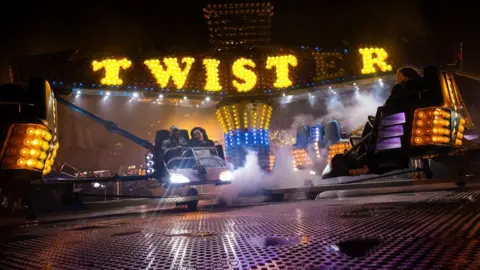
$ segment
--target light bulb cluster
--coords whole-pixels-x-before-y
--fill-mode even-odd
[[[147,152],[145,155],[145,162],[146,174],[150,175],[154,174],[155,170],[154,168],[155,162],[154,154],[149,151],[147,151]]]
[[[43,175],[46,175],[51,172],[51,169],[54,163],[54,161],[57,155],[57,152],[59,148],[59,142],[57,141],[53,146],[53,148],[50,155],[48,156],[46,161],[45,163],[45,167],[43,171]]]
[[[203,90],[215,92],[223,90],[222,89],[219,78],[219,70],[220,60],[207,58],[203,60],[203,64],[205,68],[206,72],[206,83]]]
[[[225,143],[226,149],[232,148],[245,147],[260,146],[266,149],[269,149],[270,141],[268,131],[264,129],[254,129],[250,130],[233,130],[228,132],[224,134]]]
[[[234,130],[238,130],[263,129],[268,129],[270,124],[271,117],[273,109],[270,105],[262,103],[239,103],[241,104],[227,105],[223,106],[216,110],[216,115],[218,120],[220,124],[221,128],[224,133],[227,133]]]
[[[326,80],[345,76],[345,70],[342,68],[337,68],[337,60],[343,61],[343,55],[339,52],[312,52],[316,62],[316,76],[313,80]],[[337,70],[333,72],[332,70]]]
[[[239,105],[236,104],[232,106],[233,117],[235,125],[235,127],[237,130],[241,128],[241,123],[238,110]]]
[[[291,154],[292,152],[293,160],[293,165],[294,169],[301,169],[312,165],[312,161],[308,155],[307,151],[304,149],[292,149]]]
[[[101,84],[106,85],[123,85],[123,80],[119,78],[120,69],[127,69],[131,67],[132,63],[129,59],[124,58],[119,60],[115,59],[107,59],[100,61],[93,60],[92,65],[93,71],[97,71],[103,68],[105,71],[105,76],[100,80]]]
[[[46,174],[50,172],[58,147],[58,142],[55,144],[51,144],[53,137],[49,130],[45,126],[36,124],[20,124],[12,126],[6,145],[1,164],[3,169],[24,169],[40,171],[44,172]]]
[[[270,153],[269,158],[269,170],[272,171],[274,167],[275,161],[275,155],[272,153]]]
[[[193,57],[184,57],[180,60],[185,66],[182,71],[177,58],[164,58],[163,61],[166,67],[166,69],[162,66],[159,59],[149,59],[144,61],[144,63],[148,68],[156,79],[158,84],[163,88],[167,87],[171,77],[177,89],[183,88],[187,79],[188,75],[195,60]]]
[[[265,129],[269,129],[270,122],[273,110],[271,106],[265,104],[262,108],[262,117],[264,118],[263,127]]]
[[[371,74],[376,73],[375,65],[383,72],[392,71],[392,66],[386,63],[386,59],[388,58],[388,54],[385,49],[381,48],[361,48],[358,52],[362,55],[363,63],[363,67],[361,71],[362,74]]]
[[[313,128],[311,129],[313,142],[315,153],[317,159],[321,158],[319,146],[320,140],[321,140],[320,135],[320,127],[316,126],[315,127],[311,127]]]
[[[456,133],[455,126],[451,126],[452,112],[447,109],[436,107],[430,107],[428,108],[423,108],[415,110],[412,128],[412,134],[411,141],[412,145],[433,145],[450,144],[451,142],[451,134]],[[460,124],[458,130],[463,132],[464,127],[460,121]],[[457,141],[451,143],[460,144],[462,142],[455,142]],[[463,124],[466,122],[462,119],[458,121],[463,120]]]
[[[245,82],[240,82],[234,79],[232,82],[233,86],[240,92],[248,92],[252,90],[255,86],[258,78],[254,71],[253,71],[245,67],[255,68],[257,66],[253,60],[244,58],[239,58],[233,63],[232,68],[232,72],[234,76],[244,81]]]
[[[466,121],[463,117],[459,116],[458,116],[455,121],[455,123],[456,125],[458,120],[459,121],[458,126],[455,143],[456,146],[461,146],[464,135],[465,125]]]
[[[284,88],[292,86],[293,84],[289,77],[289,65],[295,67],[299,64],[297,58],[293,55],[285,55],[281,56],[271,56],[267,57],[266,66],[267,69],[271,69],[276,66],[276,80],[273,85],[277,88]]]
[[[350,142],[339,142],[334,144],[333,144],[328,147],[328,161],[330,161],[335,155],[339,154],[343,154],[352,148]]]

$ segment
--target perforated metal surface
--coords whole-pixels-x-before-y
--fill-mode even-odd
[[[414,195],[397,195],[345,200],[325,200],[275,204],[219,211],[213,210],[193,213],[161,214],[154,216],[135,217],[85,222],[79,224],[47,225],[34,228],[25,228],[16,233],[3,234],[0,246],[0,268],[5,269],[260,269],[480,269],[480,191],[466,192],[445,192]]]

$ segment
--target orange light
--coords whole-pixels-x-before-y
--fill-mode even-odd
[[[32,140],[28,139],[25,139],[23,142],[24,145],[26,146],[30,146],[32,144]]]
[[[35,139],[31,141],[31,144],[36,147],[37,146],[41,143],[40,140],[36,139]]]
[[[31,149],[29,155],[30,153],[30,156],[35,158],[39,156],[40,155],[40,151],[39,151],[35,149]]]
[[[33,167],[36,163],[36,161],[32,159],[28,159],[30,160],[27,160],[26,165],[29,167]]]
[[[444,144],[450,144],[450,137],[452,132],[452,128],[450,126],[451,113],[447,109],[435,107],[430,107],[428,108],[420,108],[415,111],[414,124],[412,128],[412,132],[414,136],[411,140],[412,145]]]
[[[25,160],[21,158],[22,159],[18,159],[17,164],[18,166],[22,167],[26,165],[26,161]]]
[[[20,152],[21,155],[23,156],[27,156],[29,154],[29,150],[25,148],[22,148]]]
[[[11,131],[7,140],[7,146],[5,154],[10,157],[4,158],[0,157],[1,162],[0,165],[2,169],[17,169],[40,170],[44,167],[43,162],[47,157],[47,151],[50,150],[50,144],[48,141],[52,139],[52,134],[48,131],[46,127],[40,124],[17,124],[11,126]]]

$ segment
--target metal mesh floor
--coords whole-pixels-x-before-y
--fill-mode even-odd
[[[21,229],[15,233],[2,233],[0,248],[0,268],[5,269],[261,269],[480,269],[480,191],[440,192],[416,195],[395,195],[343,200],[321,200],[274,204],[224,210],[209,210],[192,213],[173,213],[131,217],[69,224],[48,225]]]

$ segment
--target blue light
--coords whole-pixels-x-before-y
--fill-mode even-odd
[[[248,145],[250,149],[252,147],[257,150],[265,148],[269,152],[269,144],[268,131],[264,129],[253,129],[250,131],[245,132],[241,130],[230,131],[224,134],[225,141],[228,148],[234,147],[236,148]]]

